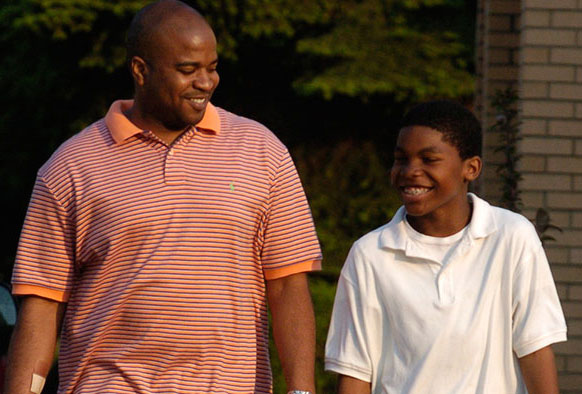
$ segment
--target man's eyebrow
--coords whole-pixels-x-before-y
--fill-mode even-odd
[[[186,62],[182,62],[176,63],[176,67],[190,67],[188,66],[195,67],[200,67],[204,65],[200,62],[188,61],[184,61]],[[216,58],[216,59],[209,63],[209,65],[214,65],[218,63],[218,58]]]

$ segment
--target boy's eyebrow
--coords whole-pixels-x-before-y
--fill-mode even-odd
[[[441,150],[434,146],[428,146],[430,147],[426,147],[420,150],[418,153],[440,153],[441,151]],[[404,150],[398,146],[395,147],[395,152],[404,152]]]

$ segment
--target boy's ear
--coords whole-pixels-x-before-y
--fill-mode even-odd
[[[479,156],[475,156],[465,160],[465,181],[469,182],[473,181],[478,178],[481,172],[482,168],[482,160]]]

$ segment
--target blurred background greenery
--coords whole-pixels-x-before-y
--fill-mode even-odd
[[[472,101],[473,85],[476,0],[202,0],[186,1],[202,12],[214,27],[219,43],[221,81],[212,102],[235,113],[260,121],[274,131],[290,149],[308,195],[324,253],[324,271],[313,276],[311,283],[318,324],[317,376],[319,393],[333,393],[336,377],[323,372],[323,349],[338,274],[352,241],[389,220],[399,205],[389,184],[389,171],[398,120],[409,105],[431,98],[451,98],[468,104]],[[124,34],[133,14],[149,1],[139,0],[5,0],[0,7],[0,137],[0,188],[5,214],[1,224],[3,245],[0,258],[0,281],[9,281],[19,233],[37,169],[64,140],[105,114],[112,100],[132,97],[132,82],[125,67]],[[274,352],[275,393],[282,392],[282,378]]]

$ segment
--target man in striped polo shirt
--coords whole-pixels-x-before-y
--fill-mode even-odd
[[[305,273],[320,268],[321,255],[308,204],[287,148],[263,125],[213,106],[209,100],[218,83],[216,40],[207,22],[193,8],[175,0],[162,0],[138,12],[128,31],[128,57],[135,88],[134,100],[114,102],[106,116],[66,141],[39,171],[20,241],[13,277],[13,292],[23,297],[19,320],[10,347],[7,393],[39,392],[52,362],[57,336],[61,334],[59,357],[59,393],[270,393],[272,388],[268,349],[267,301],[272,314],[274,336],[290,393],[314,392],[314,317]]]

